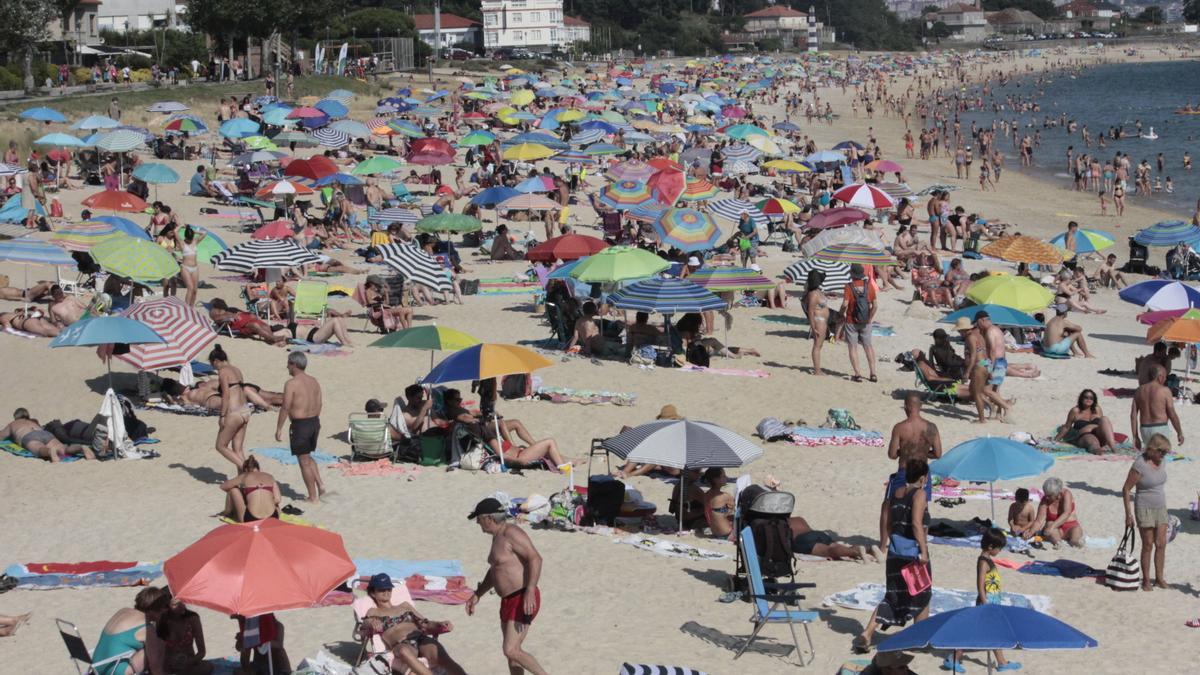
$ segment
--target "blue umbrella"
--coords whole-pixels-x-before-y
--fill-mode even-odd
[[[348,113],[348,107],[340,101],[333,99],[324,99],[317,102],[313,107],[324,112],[329,118],[338,118],[345,117]]]
[[[1186,243],[1192,246],[1200,245],[1200,228],[1183,221],[1162,221],[1141,230],[1135,235],[1134,241],[1145,246],[1157,246],[1161,247],[1174,246],[1180,243]]]
[[[83,141],[76,137],[65,133],[55,132],[43,136],[32,142],[36,145],[44,145],[58,147],[86,147],[87,144]]]
[[[1119,298],[1124,301],[1153,310],[1176,309],[1185,309],[1191,307],[1200,307],[1200,290],[1181,282],[1167,279],[1152,279],[1131,285],[1119,291]]]
[[[982,311],[986,311],[994,324],[1006,327],[1018,327],[1041,328],[1042,324],[1031,316],[1018,310],[1000,305],[990,304],[985,304],[966,307],[951,313],[940,319],[939,323],[954,324],[961,317],[965,317],[973,323],[977,314]]]
[[[828,163],[833,164],[844,163],[846,159],[844,154],[840,152],[829,150],[809,154],[804,160],[814,164],[823,163]]]
[[[961,480],[993,483],[997,481],[1038,475],[1049,469],[1054,463],[1054,458],[1029,445],[1000,437],[982,437],[959,444],[928,466],[931,474]],[[993,496],[992,501],[992,515],[995,519]]]
[[[23,111],[19,114],[19,118],[29,120],[60,123],[66,122],[66,117],[61,113],[48,107],[35,107]]]
[[[546,276],[547,280],[572,280],[571,273],[578,264],[589,257],[585,256],[565,264],[555,269]]]
[[[850,140],[846,140],[848,141],[843,141],[833,146],[833,150],[843,150],[847,149],[852,148],[859,150],[863,150],[864,146],[856,141]]]
[[[229,138],[242,138],[258,134],[260,128],[259,124],[246,118],[235,118],[224,122],[219,126],[219,135]]]
[[[172,184],[176,183],[180,180],[180,176],[175,171],[165,164],[155,163],[147,163],[139,166],[133,171],[132,175],[145,183],[154,185],[163,184]]]
[[[878,652],[917,650],[930,648],[951,650],[958,649],[971,651],[1004,649],[1057,650],[1094,648],[1098,646],[1097,640],[1050,616],[1029,608],[992,604],[986,604],[937,614],[910,626],[880,643],[877,647]],[[989,674],[992,669],[989,655]]]
[[[662,278],[652,278],[629,284],[609,296],[609,303],[621,309],[637,311],[656,312],[665,315],[726,309],[727,303],[705,288],[684,279]]]
[[[541,175],[528,178],[516,185],[514,189],[522,193],[536,193],[549,192],[551,188],[546,187],[545,181],[542,180]]]
[[[70,325],[49,343],[51,347],[93,346],[111,344],[139,344],[164,343],[165,339],[144,323],[121,316],[100,316],[80,320]]]
[[[141,227],[129,219],[113,215],[106,215],[102,216],[94,216],[89,220],[103,222],[111,225],[118,230],[132,237],[148,240],[152,240],[152,237]]]
[[[1074,235],[1076,253],[1092,253],[1112,247],[1115,243],[1113,236],[1104,232],[1088,229],[1078,229]],[[1051,244],[1066,250],[1067,233],[1063,232],[1049,240]]]
[[[82,119],[71,125],[71,129],[84,130],[111,129],[120,126],[119,122],[106,116],[94,115]]]
[[[471,204],[485,208],[493,208],[498,204],[511,198],[523,194],[517,190],[507,187],[501,186],[488,188],[477,193],[470,201]]]
[[[336,182],[342,185],[360,185],[364,182],[356,176],[343,173],[335,173],[321,178],[314,183],[315,186],[322,187]]]

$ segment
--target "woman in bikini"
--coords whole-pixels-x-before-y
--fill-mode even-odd
[[[813,374],[819,376],[824,375],[820,363],[821,351],[825,341],[832,333],[829,321],[831,311],[829,307],[828,299],[821,287],[825,279],[825,273],[819,270],[811,270],[808,274],[806,281],[806,290],[802,304],[810,325],[810,337],[813,342],[811,353],[813,365]]]
[[[367,611],[362,620],[360,630],[365,635],[378,635],[394,657],[392,671],[397,673],[410,672],[416,675],[432,675],[432,671],[420,658],[425,658],[428,663],[448,673],[459,674],[464,672],[437,641],[436,636],[450,631],[454,628],[451,622],[430,620],[419,613],[410,602],[403,601],[395,605],[391,604],[392,580],[385,575],[374,575],[367,592],[376,605]]]
[[[185,302],[189,307],[195,304],[199,279],[199,270],[197,256],[197,247],[207,234],[202,232],[197,235],[191,225],[185,225],[181,234],[178,227],[174,228],[173,233],[177,253],[180,259],[180,275],[186,288],[185,297]]]
[[[1038,507],[1037,520],[1034,526],[1035,531],[1040,531],[1051,543],[1054,549],[1059,549],[1064,540],[1073,547],[1078,548],[1084,546],[1084,533],[1081,525],[1077,518],[1076,505],[1070,490],[1064,487],[1061,479],[1052,477],[1043,482],[1043,497]]]
[[[246,399],[242,372],[229,362],[229,358],[220,345],[216,344],[208,357],[209,363],[217,370],[220,396],[222,403],[218,433],[215,446],[218,453],[240,469],[245,461],[243,452],[245,436],[252,410]]]
[[[0,312],[0,326],[6,330],[10,329],[34,335],[40,337],[46,337],[53,338],[58,336],[60,331],[58,326],[44,318],[40,310],[32,310],[18,309],[12,312]]]
[[[1116,444],[1112,425],[1098,404],[1096,393],[1090,389],[1085,389],[1079,395],[1076,406],[1072,407],[1065,423],[1060,427],[1055,439],[1086,449],[1090,454],[1105,454],[1113,451]]]
[[[213,411],[221,411],[223,400],[219,391],[219,383],[215,380],[204,380],[187,388],[174,380],[164,380],[161,386],[166,402],[177,405],[187,405],[203,407]],[[242,389],[248,401],[260,410],[269,410],[282,406],[283,393],[263,390],[255,384],[245,383]]]
[[[412,308],[401,306],[392,306],[386,286],[373,279],[368,279],[363,288],[364,294],[364,306],[368,308],[368,317],[371,323],[386,332],[411,328],[413,313]]]
[[[206,646],[200,616],[177,599],[172,599],[170,606],[156,625],[157,636],[163,643],[165,672],[175,675],[209,675],[214,669],[213,664],[205,662]]]
[[[238,475],[221,484],[221,489],[226,492],[226,504],[223,514],[233,518],[238,522],[252,522],[269,518],[278,518],[281,499],[280,487],[271,474],[262,471],[255,457],[251,456],[244,462]]]

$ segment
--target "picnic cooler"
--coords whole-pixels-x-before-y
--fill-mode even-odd
[[[1138,558],[1133,555],[1133,537],[1134,531],[1131,526],[1126,532],[1120,543],[1117,551],[1106,568],[1105,579],[1105,585],[1114,590],[1135,590],[1139,588],[1142,577],[1142,572]]]

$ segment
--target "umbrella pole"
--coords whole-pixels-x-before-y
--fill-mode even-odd
[[[995,515],[994,492],[994,482],[989,482],[989,495],[991,507],[991,514],[992,526],[995,527]]]
[[[678,534],[682,535],[684,530],[684,510],[686,483],[686,468],[681,470],[680,475],[680,486],[678,510]]]
[[[507,472],[508,469],[505,462],[503,443],[500,433],[499,417],[493,409],[493,418],[495,426],[496,436],[496,441],[499,448],[499,454],[501,466],[501,472]]]

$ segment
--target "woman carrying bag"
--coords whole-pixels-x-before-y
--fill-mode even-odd
[[[1151,591],[1155,586],[1161,589],[1169,588],[1164,578],[1165,550],[1168,540],[1168,514],[1166,506],[1165,487],[1167,476],[1165,469],[1165,456],[1170,450],[1170,441],[1164,435],[1155,433],[1146,442],[1142,455],[1136,459],[1129,471],[1122,490],[1127,530],[1137,526],[1141,541],[1140,567],[1143,572],[1141,587],[1143,591]],[[1153,587],[1149,572],[1152,551],[1154,564]],[[1130,495],[1136,486],[1136,493]]]

